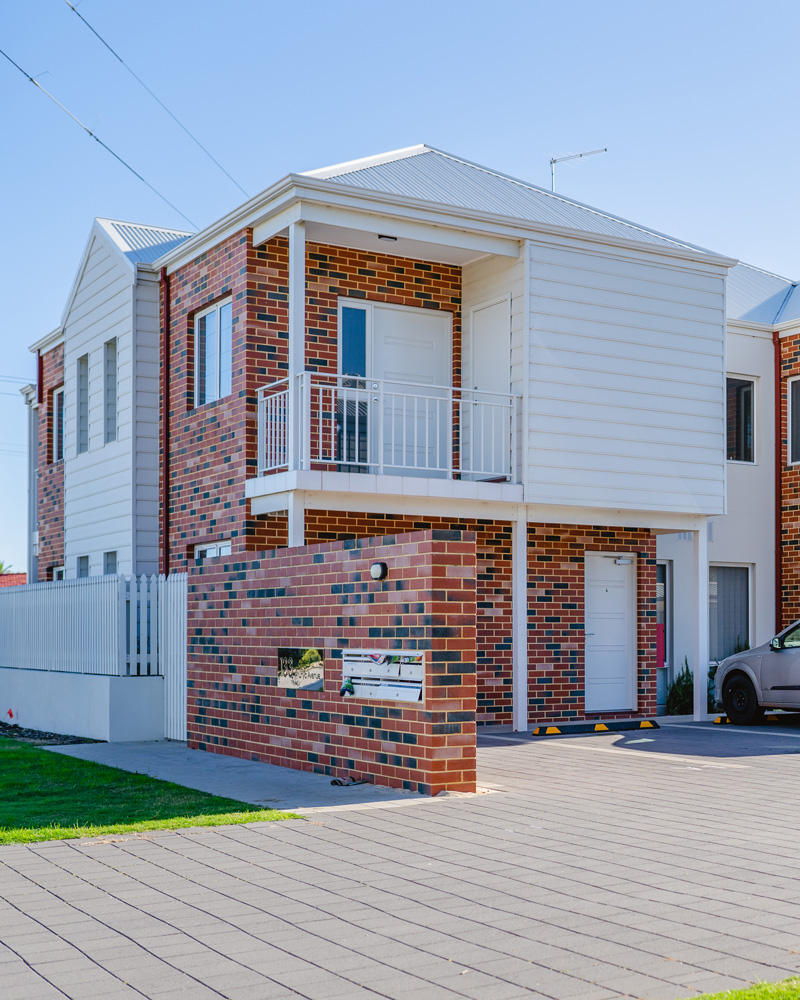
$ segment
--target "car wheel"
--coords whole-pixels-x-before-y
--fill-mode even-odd
[[[764,710],[758,703],[754,686],[748,677],[740,674],[731,678],[724,683],[722,695],[723,704],[727,717],[732,723],[740,725],[750,725],[755,724],[761,720],[764,714]]]

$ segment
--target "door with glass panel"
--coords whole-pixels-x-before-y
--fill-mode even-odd
[[[449,388],[452,379],[451,360],[451,315],[445,312],[348,301],[340,305],[340,371],[336,415],[336,461],[342,470],[416,476],[445,476],[451,464],[452,414]]]

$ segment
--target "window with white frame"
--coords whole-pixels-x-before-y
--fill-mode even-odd
[[[199,406],[223,398],[231,393],[232,385],[232,301],[228,299],[198,314],[195,318],[195,405]]]
[[[117,358],[117,341],[115,337],[104,345],[104,443],[116,441],[117,437],[117,385],[118,381]]]
[[[194,553],[195,559],[204,559],[230,555],[232,550],[230,540],[222,540],[222,541],[211,543],[205,543],[199,544],[194,547]]]
[[[117,552],[115,551],[104,552],[104,575],[117,575]]]
[[[711,565],[709,569],[709,627],[710,661],[720,661],[731,654],[750,648],[750,568],[746,566],[729,566]]]
[[[732,461],[751,463],[755,462],[755,437],[754,433],[755,393],[755,379],[731,376],[726,379],[726,436],[727,460]]]
[[[62,386],[52,393],[52,445],[51,460],[54,462],[61,461],[64,456],[64,390]]]
[[[77,453],[80,454],[88,451],[89,443],[89,358],[88,354],[79,358],[77,362]]]
[[[89,556],[87,555],[77,557],[77,578],[85,578],[89,576]]]
[[[800,463],[800,378],[790,379],[788,385],[789,409],[789,446],[788,450],[790,463]]]
[[[65,579],[65,569],[63,565],[61,566],[55,566],[51,567],[51,579],[54,581],[61,581]]]

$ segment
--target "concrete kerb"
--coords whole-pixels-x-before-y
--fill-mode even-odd
[[[455,797],[471,798],[489,789],[480,789],[478,793],[443,792],[434,797],[372,784],[333,787],[330,776],[224,755],[189,749],[184,742],[162,740],[149,742],[103,743],[50,747],[47,750],[172,782],[176,784],[270,809],[306,814],[322,810],[329,811],[393,807],[431,803]]]

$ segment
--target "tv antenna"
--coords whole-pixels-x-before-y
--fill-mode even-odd
[[[602,148],[556,158],[550,158],[551,178],[551,191],[555,192],[555,164],[575,159],[582,158],[601,153],[607,152],[608,148]]]

